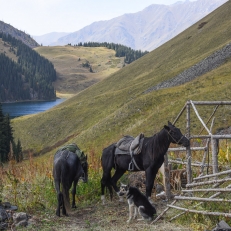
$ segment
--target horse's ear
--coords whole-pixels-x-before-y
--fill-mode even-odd
[[[164,125],[164,128],[168,131],[170,131],[170,128],[168,126]]]
[[[172,123],[169,121],[168,120],[168,125],[171,126],[172,126]]]

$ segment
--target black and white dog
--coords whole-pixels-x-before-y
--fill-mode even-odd
[[[140,220],[146,220],[150,221],[153,220],[155,213],[156,215],[156,210],[154,206],[149,202],[148,198],[135,187],[132,187],[128,185],[121,184],[120,188],[119,195],[120,196],[126,195],[129,207],[129,218],[127,221],[129,224],[131,220],[136,218],[137,216],[137,210],[142,217],[142,219],[137,219]]]

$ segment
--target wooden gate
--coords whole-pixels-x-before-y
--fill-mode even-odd
[[[165,160],[163,168],[164,170],[165,192],[168,200],[174,197],[174,201],[170,204],[167,205],[167,207],[152,223],[156,222],[162,216],[171,208],[183,211],[171,218],[170,221],[188,212],[197,213],[199,214],[231,217],[231,210],[224,213],[211,211],[206,211],[195,209],[204,202],[215,202],[219,203],[224,202],[231,202],[229,199],[222,198],[222,195],[228,192],[231,192],[231,170],[221,171],[219,173],[218,158],[219,140],[224,139],[231,139],[231,134],[212,134],[215,118],[215,114],[221,106],[226,106],[231,112],[231,101],[193,101],[191,100],[186,102],[186,103],[174,121],[173,124],[177,122],[182,115],[186,110],[186,126],[187,136],[191,143],[197,139],[203,139],[205,144],[203,147],[190,146],[186,148],[182,147],[178,148],[169,148],[167,152],[185,152],[186,160],[168,160],[168,155],[165,155]],[[169,163],[182,164],[186,166],[187,180],[186,189],[181,190],[181,195],[177,196],[173,196],[171,191]],[[191,134],[191,125],[192,119],[191,112],[192,108],[195,113],[196,117],[201,123],[202,127],[198,135]],[[214,106],[213,111],[205,123],[197,109],[198,106]],[[185,208],[174,205],[178,202],[184,200],[200,202],[192,208]],[[204,152],[202,160],[200,163],[192,161],[192,151],[202,151]],[[192,166],[199,167],[199,174],[193,177],[192,172]],[[209,155],[209,150],[211,150],[212,163],[206,163],[206,159]],[[198,197],[192,196],[198,192],[204,192],[203,197]],[[212,170],[212,174],[205,173],[205,169],[210,167]],[[210,122],[210,128],[207,127]],[[208,134],[202,134],[202,132],[206,133]]]

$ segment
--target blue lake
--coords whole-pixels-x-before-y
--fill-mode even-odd
[[[11,119],[17,117],[25,115],[34,114],[36,114],[47,110],[59,104],[64,101],[66,100],[64,99],[57,99],[53,101],[46,101],[28,102],[9,103],[2,103],[2,110],[4,115],[8,113],[9,114]]]

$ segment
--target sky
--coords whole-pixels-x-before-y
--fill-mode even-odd
[[[0,20],[8,24],[33,36],[38,36],[53,32],[75,32],[96,21],[107,20],[120,16],[126,13],[135,13],[142,10],[148,6],[154,4],[159,4],[172,5],[180,0],[0,0]]]

